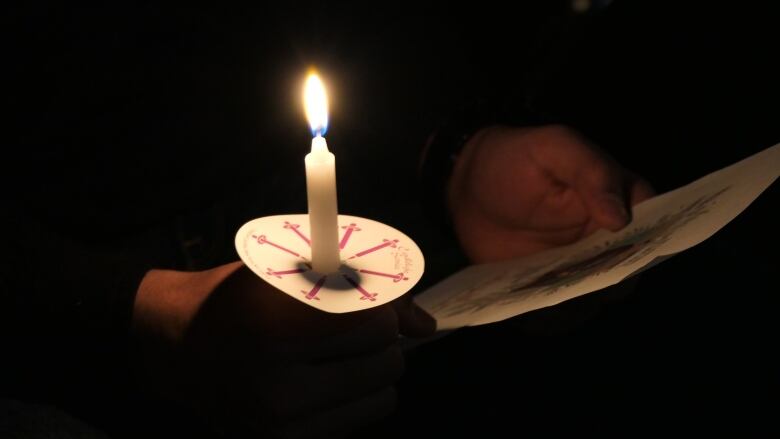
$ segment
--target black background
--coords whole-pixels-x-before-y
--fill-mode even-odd
[[[547,3],[498,6],[482,2],[468,5],[310,5],[219,7],[212,10],[176,9],[150,5],[90,9],[35,5],[15,8],[7,17],[10,30],[6,88],[12,113],[5,149],[21,157],[4,159],[4,186],[15,188],[9,195],[80,240],[134,233],[215,205],[226,212],[224,239],[188,268],[202,268],[233,259],[231,231],[253,216],[305,211],[303,165],[309,135],[300,106],[300,85],[307,67],[315,64],[327,80],[333,102],[329,143],[338,158],[340,212],[383,220],[407,232],[424,246],[430,264],[422,285],[433,283],[463,262],[444,232],[423,218],[416,203],[415,164],[427,135],[451,110],[478,98],[527,102],[586,133],[629,168],[646,177],[662,193],[780,142],[777,105],[780,97],[776,31],[780,16],[766,6],[622,2],[589,14],[573,14],[567,4]],[[539,435],[684,431],[698,433],[777,431],[778,361],[773,359],[778,333],[777,185],[713,238],[643,274],[635,292],[576,324],[577,316],[594,310],[586,299],[486,327],[464,329],[410,352],[397,413],[369,435],[436,434]],[[185,268],[181,256],[171,256],[171,267]],[[169,425],[150,430],[178,432],[175,420]]]

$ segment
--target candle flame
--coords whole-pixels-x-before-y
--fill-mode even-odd
[[[304,105],[307,118],[314,136],[323,136],[327,130],[328,122],[328,101],[324,85],[316,72],[311,71],[306,80],[304,88]]]

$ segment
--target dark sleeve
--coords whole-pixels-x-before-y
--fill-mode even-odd
[[[588,12],[573,10],[571,6],[562,2],[552,2],[547,5],[526,6],[524,18],[513,16],[509,18],[501,16],[500,12],[492,12],[480,19],[497,24],[494,28],[484,30],[481,34],[463,36],[462,47],[470,47],[474,53],[463,57],[472,62],[461,63],[457,68],[469,71],[466,90],[462,102],[447,111],[428,138],[420,157],[418,176],[423,188],[424,203],[430,217],[443,226],[448,224],[448,214],[445,207],[445,188],[455,161],[462,148],[477,131],[490,125],[533,126],[564,122],[562,116],[540,99],[547,86],[547,77],[564,63],[577,39],[603,11],[595,6]],[[463,25],[471,21],[474,17],[466,16]]]
[[[63,406],[106,401],[101,395],[121,391],[118,386],[126,384],[129,328],[136,290],[144,274],[156,261],[155,248],[140,237],[163,209],[150,209],[148,193],[163,192],[151,171],[142,171],[154,151],[144,147],[143,135],[150,132],[135,114],[146,114],[157,108],[143,97],[159,90],[140,67],[156,66],[157,53],[141,46],[153,37],[142,39],[122,28],[149,30],[118,9],[112,15],[94,8],[20,7],[13,19],[13,51],[9,53],[9,107],[14,109],[10,125],[2,137],[3,149],[10,152],[3,161],[0,179],[0,224],[2,228],[0,266],[0,359],[0,391],[18,399],[36,399]]]
[[[481,129],[496,124],[516,126],[534,126],[552,123],[557,119],[536,109],[521,106],[508,111],[500,101],[480,100],[469,104],[452,112],[431,134],[422,150],[419,163],[418,176],[423,191],[422,196],[429,217],[442,225],[449,223],[449,215],[446,208],[446,188],[454,165],[462,149],[475,133]]]
[[[3,387],[13,396],[46,400],[57,403],[97,399],[106,392],[119,391],[116,387],[126,373],[128,337],[134,298],[141,279],[149,268],[146,262],[119,247],[91,244],[65,235],[53,225],[43,223],[17,206],[5,206],[2,221],[2,262],[0,266],[0,315],[3,352],[2,372]],[[92,398],[86,396],[93,392]]]

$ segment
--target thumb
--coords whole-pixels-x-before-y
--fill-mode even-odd
[[[617,231],[624,227],[630,220],[630,215],[627,209],[623,188],[622,173],[618,167],[607,163],[601,163],[598,165],[589,167],[581,171],[574,188],[578,192],[590,215],[597,224],[611,231]]]
[[[406,336],[413,337],[423,337],[431,335],[436,332],[436,320],[420,307],[414,303],[412,294],[406,294],[395,300],[392,304],[397,314],[400,333]]]
[[[556,179],[568,185],[579,196],[592,220],[599,226],[614,231],[619,230],[629,222],[630,216],[626,206],[626,197],[623,189],[624,183],[624,173],[622,167],[609,156],[587,140],[579,133],[565,126],[547,126],[536,129],[536,134],[542,137],[534,142],[533,157],[539,165]]]

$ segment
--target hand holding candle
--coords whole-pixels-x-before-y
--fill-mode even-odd
[[[340,257],[338,241],[338,218],[335,164],[335,156],[328,149],[324,136],[327,129],[328,118],[327,109],[327,98],[323,84],[316,73],[310,73],[306,81],[304,93],[305,110],[313,135],[311,151],[305,158],[308,206],[308,210],[311,234],[311,261],[313,270],[323,274],[327,274],[337,271],[340,265]]]

